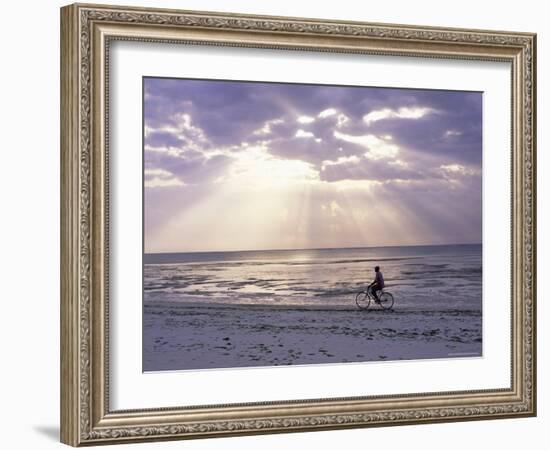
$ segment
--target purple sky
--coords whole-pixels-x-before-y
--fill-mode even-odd
[[[465,92],[245,82],[144,78],[145,252],[160,252],[432,244],[481,242],[482,93]]]

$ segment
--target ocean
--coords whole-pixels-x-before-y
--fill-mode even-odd
[[[364,288],[374,279],[374,266],[379,265],[384,276],[387,290],[395,296],[395,310],[442,311],[482,311],[482,248],[481,244],[459,245],[405,246],[357,248],[179,253],[144,254],[144,301],[149,304],[161,301],[175,302],[198,306],[233,305],[257,305],[293,308],[348,309],[355,308],[355,293]]]

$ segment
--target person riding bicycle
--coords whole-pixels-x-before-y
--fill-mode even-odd
[[[384,287],[384,278],[379,266],[374,267],[375,273],[375,278],[374,280],[369,286],[373,295],[375,298],[375,303],[380,303],[380,301],[377,294],[377,291],[381,291]]]

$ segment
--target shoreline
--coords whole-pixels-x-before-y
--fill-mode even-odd
[[[353,301],[348,305],[330,305],[324,304],[320,305],[308,304],[276,304],[244,303],[212,302],[205,302],[182,300],[143,300],[143,308],[166,307],[180,308],[205,309],[228,309],[243,310],[245,309],[285,311],[342,311],[362,313],[382,313],[393,314],[412,313],[421,314],[444,313],[471,314],[481,314],[482,308],[477,309],[441,308],[428,309],[424,307],[399,306],[397,302],[391,310],[384,310],[372,302],[370,307],[366,310],[360,310]]]

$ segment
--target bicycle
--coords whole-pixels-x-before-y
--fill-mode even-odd
[[[370,286],[369,286],[366,291],[361,291],[356,294],[355,300],[358,308],[363,310],[367,310],[370,306],[371,300],[375,300],[374,295]],[[389,310],[393,308],[394,302],[394,298],[392,294],[382,289],[378,295],[379,300],[378,304],[381,308],[385,310]]]

